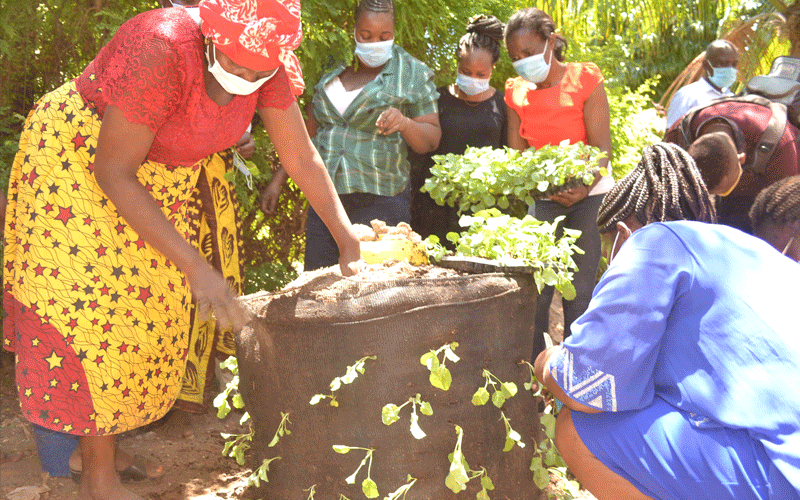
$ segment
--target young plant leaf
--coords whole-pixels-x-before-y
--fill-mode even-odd
[[[351,449],[351,447],[343,445],[333,445],[333,450],[338,453],[343,454],[347,454]]]
[[[379,495],[376,483],[372,479],[368,477],[368,478],[364,479],[362,483],[362,490],[365,496],[370,499],[379,497]]]
[[[429,402],[421,401],[420,404],[420,412],[425,415],[430,417],[433,413],[432,407],[430,403]]]
[[[382,422],[387,426],[399,420],[400,407],[391,403],[384,406],[382,410]]]
[[[480,387],[475,393],[472,397],[472,404],[476,406],[480,406],[484,405],[488,402],[490,398],[490,394],[486,388]]]
[[[411,419],[410,430],[412,435],[417,439],[422,439],[427,436],[424,431],[419,427],[418,422],[419,418],[416,413],[411,413]]]

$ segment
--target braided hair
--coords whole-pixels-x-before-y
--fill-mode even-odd
[[[494,16],[481,14],[471,18],[466,28],[467,33],[460,38],[456,51],[456,58],[460,59],[463,53],[477,49],[487,49],[492,56],[492,61],[494,65],[500,59],[500,46],[503,39],[504,29],[504,25],[499,19]]]
[[[598,224],[600,231],[604,233],[613,230],[618,222],[624,221],[632,215],[643,225],[653,222],[676,220],[693,220],[712,223],[716,221],[716,214],[709,194],[694,161],[688,153],[676,145],[668,143],[657,143],[644,149],[642,158],[636,167],[622,179],[605,195],[598,214]]]
[[[771,223],[777,226],[794,226],[800,229],[800,174],[780,180],[768,186],[759,192],[749,212],[749,216],[756,234],[760,236],[764,233],[767,227]]]
[[[504,37],[506,46],[511,35],[522,29],[527,29],[533,32],[543,40],[547,40],[556,30],[555,24],[552,18],[545,12],[537,8],[525,8],[515,12],[509,19],[505,28]],[[566,39],[563,35],[557,34],[557,39],[553,48],[553,55],[558,61],[563,62],[564,57],[563,53],[567,45]]]
[[[357,23],[362,13],[366,12],[379,13],[387,13],[391,14],[393,21],[396,21],[396,15],[395,6],[393,0],[360,0],[355,9],[354,16],[355,23]]]

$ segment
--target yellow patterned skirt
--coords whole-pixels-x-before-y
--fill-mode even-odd
[[[26,121],[11,173],[5,229],[3,346],[16,352],[16,375],[21,409],[28,420],[49,429],[79,435],[117,434],[162,418],[185,390],[188,400],[201,405],[206,372],[217,348],[231,353],[232,340],[219,341],[213,325],[195,320],[188,286],[182,273],[127,225],[95,181],[92,170],[101,119],[69,82],[41,99]],[[225,275],[238,294],[241,285],[240,240],[235,220],[236,203],[228,184],[222,177],[227,163],[222,155],[214,155],[190,167],[144,162],[137,175],[175,228],[205,254],[216,267],[234,269]]]

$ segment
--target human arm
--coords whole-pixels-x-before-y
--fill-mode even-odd
[[[94,169],[94,174],[99,186],[125,220],[143,239],[177,266],[186,276],[192,293],[198,302],[199,314],[203,317],[207,316],[209,308],[213,310],[222,328],[232,327],[236,330],[240,329],[247,320],[245,310],[234,300],[234,294],[221,275],[212,268],[194,247],[188,243],[167,219],[145,187],[138,181],[137,172],[148,153],[155,134],[148,126],[128,121],[119,107],[110,104],[106,110],[98,138]]]
[[[283,185],[289,177],[282,165],[273,173],[273,176],[269,183],[262,192],[260,198],[262,211],[268,214],[274,214]]]
[[[600,413],[602,410],[585,405],[568,396],[556,382],[547,368],[551,356],[558,351],[559,346],[553,346],[541,352],[537,357],[534,364],[534,370],[537,380],[543,385],[560,401],[566,406],[572,410],[587,413]]]
[[[273,214],[275,210],[282,188],[282,187],[289,177],[282,165],[274,173],[272,178],[266,188],[262,191],[260,199],[262,211],[268,214]],[[317,124],[313,114],[313,100],[308,100],[305,109],[305,117],[304,121],[309,137],[314,138],[317,132]]]
[[[607,155],[599,160],[599,167],[606,170],[611,159],[612,149],[610,126],[610,115],[608,99],[604,86],[601,81],[594,89],[584,104],[583,114],[588,140],[588,145],[598,148]],[[601,179],[600,174],[596,174],[592,185],[583,185],[552,195],[550,199],[564,206],[568,207],[588,197],[592,189]]]
[[[437,149],[441,136],[441,130],[438,113],[431,113],[411,118],[404,115],[401,111],[392,106],[380,114],[376,122],[380,134],[388,135],[399,131],[403,138],[411,149],[418,154],[425,154]]]
[[[359,241],[341,204],[323,161],[307,133],[298,104],[294,102],[285,109],[262,107],[258,111],[275,148],[286,174],[291,177],[303,192],[310,204],[328,228],[337,244],[340,254],[339,263],[343,275],[351,275],[357,273],[360,256],[360,246]]]
[[[513,109],[507,105],[507,144],[510,148],[523,151],[529,147],[527,140],[521,137],[520,133],[521,121],[519,114]]]

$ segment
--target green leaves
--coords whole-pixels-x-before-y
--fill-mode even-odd
[[[423,354],[420,359],[420,363],[425,366],[430,370],[429,381],[435,387],[445,391],[449,390],[452,380],[452,375],[445,365],[446,359],[456,363],[461,359],[455,354],[454,349],[458,347],[458,342],[452,342],[443,346],[436,350]],[[438,355],[443,352],[443,357],[440,363]]]
[[[282,419],[275,434],[273,438],[268,445],[268,447],[274,447],[279,441],[279,439],[285,435],[290,435],[291,431],[287,428],[287,424],[290,423],[288,418],[289,414],[281,412]]]
[[[448,474],[445,480],[445,484],[453,493],[458,493],[466,489],[466,483],[470,480],[467,471],[467,465],[461,450],[463,437],[463,429],[459,426],[455,424],[455,428],[457,435],[457,440],[453,454],[451,456],[451,463]]]
[[[372,479],[368,477],[368,478],[364,479],[362,483],[362,490],[365,496],[370,499],[379,497],[379,495],[376,483]]]
[[[556,218],[553,223],[539,221],[528,215],[520,219],[502,213],[493,208],[477,212],[473,215],[463,215],[459,222],[461,226],[467,228],[463,233],[448,233],[448,239],[455,244],[457,256],[478,257],[492,260],[501,266],[524,266],[532,268],[534,279],[540,292],[545,285],[554,285],[565,298],[574,298],[575,290],[571,283],[573,272],[578,269],[571,255],[585,253],[575,244],[581,232],[565,228],[562,237],[556,238],[556,230],[563,217]],[[427,245],[434,248],[433,254],[446,255],[444,250],[437,251],[435,242],[427,241]]]
[[[260,487],[261,480],[268,483],[268,477],[267,473],[269,470],[269,466],[271,462],[282,458],[278,456],[270,459],[264,459],[261,464],[248,478],[247,485],[250,486]]]
[[[421,395],[418,393],[400,406],[390,403],[386,405],[382,408],[382,422],[388,426],[399,420],[399,415],[402,408],[409,404],[412,404],[412,412],[410,418],[410,430],[412,435],[417,439],[421,439],[426,436],[425,432],[421,429],[418,423],[419,417],[417,414],[417,407],[418,405],[422,414],[429,416],[433,414],[432,406],[427,402],[421,400]]]
[[[382,422],[387,426],[399,420],[400,407],[391,403],[384,406],[382,410]]]
[[[336,453],[345,454],[349,453],[352,450],[361,450],[367,452],[355,472],[348,476],[345,480],[347,484],[355,484],[356,477],[363,466],[369,463],[367,470],[367,476],[362,482],[362,491],[367,498],[377,498],[379,495],[376,483],[371,479],[370,474],[373,455],[375,450],[371,448],[355,447],[343,445],[333,445],[333,449]]]
[[[407,483],[403,485],[393,492],[387,496],[382,500],[401,500],[405,499],[407,493],[414,484],[416,483],[417,479],[412,477],[413,476],[407,475]]]
[[[461,213],[475,212],[496,206],[506,208],[511,205],[546,197],[562,189],[566,185],[583,183],[590,184],[593,180],[593,173],[598,167],[599,159],[605,155],[597,148],[578,143],[572,145],[565,141],[558,145],[549,145],[536,150],[532,148],[522,152],[507,147],[503,149],[483,148],[468,148],[463,155],[448,154],[433,156],[435,163],[431,168],[431,175],[421,190],[428,192],[437,203],[457,206]],[[525,213],[525,207],[518,207],[512,210],[516,213]]]
[[[365,374],[365,364],[367,360],[376,360],[377,356],[372,355],[370,356],[366,356],[360,359],[353,365],[347,367],[345,375],[333,379],[330,384],[330,388],[333,393],[340,389],[343,384],[350,384],[356,379],[359,374]],[[329,404],[334,407],[338,407],[338,403],[335,394],[326,395],[324,394],[315,394],[308,403],[311,405],[315,405],[325,399],[330,399]]]
[[[480,387],[472,397],[472,404],[476,406],[481,406],[485,404],[489,401],[490,395],[489,391],[484,387]]]
[[[525,443],[523,442],[521,437],[519,433],[513,429],[510,425],[509,419],[501,411],[501,417],[504,423],[506,434],[506,438],[504,447],[503,451],[505,452],[509,451],[514,448],[515,445],[521,448],[525,448]]]
[[[503,382],[486,369],[484,369],[482,374],[486,381],[484,387],[478,389],[472,398],[473,405],[478,406],[486,404],[490,398],[489,392],[486,388],[491,385],[493,392],[491,395],[491,401],[497,408],[501,408],[504,404],[506,400],[514,396],[518,391],[516,384],[512,382]]]

